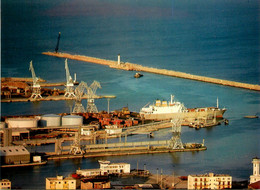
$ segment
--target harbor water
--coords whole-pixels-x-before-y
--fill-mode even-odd
[[[59,51],[74,54],[91,56],[106,59],[117,60],[117,55],[121,54],[121,61],[135,63],[147,66],[184,72],[192,74],[254,84],[260,84],[260,69],[259,54],[260,50],[259,29],[259,0],[199,0],[195,1],[181,0],[161,1],[151,0],[123,1],[113,0],[109,1],[101,0],[65,0],[45,1],[37,0],[31,1],[19,0],[1,1],[1,58],[1,77],[30,77],[29,64],[32,59],[37,76],[51,82],[61,82],[66,80],[64,65],[64,59],[42,55],[41,52],[54,51],[56,46],[58,33],[61,32]],[[205,129],[196,130],[182,126],[182,142],[201,142],[204,138],[207,151],[142,155],[136,155],[54,161],[49,161],[46,166],[10,169],[1,169],[1,178],[6,178],[12,181],[12,186],[30,189],[37,188],[45,189],[45,178],[60,175],[67,176],[79,168],[98,168],[98,159],[105,159],[115,162],[126,162],[131,164],[131,168],[143,168],[144,164],[152,173],[156,173],[157,169],[162,169],[164,174],[184,175],[210,173],[229,174],[236,180],[247,180],[252,173],[252,158],[260,155],[260,120],[243,118],[247,115],[260,115],[260,96],[259,92],[148,73],[139,79],[134,78],[135,72],[119,70],[100,65],[73,60],[68,60],[71,75],[77,72],[77,80],[86,82],[90,85],[95,79],[101,83],[102,89],[97,90],[98,95],[116,95],[115,99],[110,99],[110,110],[115,110],[128,106],[131,111],[138,111],[145,105],[158,99],[170,100],[170,95],[174,94],[176,99],[189,108],[215,106],[218,97],[219,107],[228,109],[224,115],[229,121],[229,125],[221,125]],[[49,102],[33,102],[1,103],[1,116],[17,115],[69,113],[74,101],[51,101]],[[172,138],[170,129],[164,129],[156,132],[153,140],[164,140]],[[94,101],[99,110],[107,110],[107,100],[102,99]],[[146,135],[130,136],[127,141],[144,141],[149,140]],[[30,151],[43,150],[54,150],[53,144],[41,147],[32,147]],[[83,106],[87,105],[87,101],[83,99]]]

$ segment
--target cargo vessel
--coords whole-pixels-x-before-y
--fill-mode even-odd
[[[218,99],[217,102],[217,107],[213,107],[193,108],[186,108],[183,103],[176,101],[174,101],[174,97],[175,96],[171,95],[171,100],[170,102],[158,100],[156,100],[155,104],[149,105],[144,106],[140,111],[140,115],[142,119],[149,120],[164,120],[171,119],[176,117],[180,117],[184,119],[185,120],[194,120],[202,118],[210,119],[215,118],[223,118],[223,115],[227,109],[223,108],[222,109],[218,108]]]

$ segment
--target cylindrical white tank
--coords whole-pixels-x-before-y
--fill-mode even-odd
[[[71,125],[78,126],[83,125],[83,117],[78,115],[65,115],[67,116],[63,116],[62,119],[62,126],[66,126]]]
[[[45,114],[47,115],[42,115],[40,122],[40,126],[44,127],[48,126],[46,127],[53,126],[60,126],[61,124],[61,116],[54,114]]]
[[[0,122],[0,129],[2,129],[6,127],[6,123],[4,122]]]
[[[5,122],[7,123],[9,129],[10,128],[28,128],[37,127],[38,119],[36,118],[7,118]]]

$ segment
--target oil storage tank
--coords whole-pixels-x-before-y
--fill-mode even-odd
[[[63,116],[62,119],[62,126],[68,126],[72,125],[77,126],[83,125],[83,116],[75,115],[65,115],[67,116]]]
[[[38,119],[36,118],[8,118],[4,121],[7,123],[9,129],[10,128],[30,128],[37,127],[38,125]]]
[[[60,126],[61,124],[61,117],[60,115],[52,114],[45,114],[47,115],[42,115],[42,116],[39,123],[41,125],[39,126],[45,127],[56,126]]]

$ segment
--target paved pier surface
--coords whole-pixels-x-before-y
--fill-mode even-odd
[[[120,69],[125,70],[148,72],[158,74],[164,75],[181,78],[199,81],[211,83],[228,86],[247,89],[251,90],[260,91],[260,85],[256,85],[252,84],[237,82],[232,81],[213,78],[209,77],[205,77],[196,75],[189,74],[187,73],[174,71],[172,70],[160,69],[142,66],[137,64],[129,63],[128,62],[119,64],[118,63],[117,61],[103,59],[92,57],[80,55],[73,55],[66,53],[44,52],[41,54],[52,56],[77,60],[87,62],[99,64],[106,65],[112,68]]]
[[[80,158],[84,157],[85,158],[99,157],[114,156],[135,155],[144,154],[166,153],[183,152],[191,152],[204,151],[208,149],[206,147],[196,148],[176,149],[170,149],[166,147],[168,146],[156,146],[149,148],[147,146],[143,146],[141,147],[123,147],[119,148],[105,149],[99,148],[95,150],[90,151],[86,151],[86,153],[81,155],[72,155],[68,153],[70,152],[63,152],[63,154],[48,153],[48,160],[63,159],[67,159]]]
[[[29,82],[33,83],[33,79],[31,78],[25,78],[11,77],[2,77],[1,80],[1,82]],[[40,78],[38,78],[39,82],[46,82],[46,81]]]
[[[69,100],[73,100],[76,98],[72,98],[64,97],[64,95],[59,95],[57,96],[49,96],[41,98],[36,99],[30,98],[17,98],[5,99],[1,99],[1,102],[7,102],[5,103],[16,102],[29,102],[46,101],[54,101]],[[110,95],[100,96],[96,95],[98,96],[94,96],[95,99],[108,98],[108,99],[112,98],[116,98],[116,96]],[[83,99],[87,99],[90,98],[86,95],[85,95],[81,98]]]

